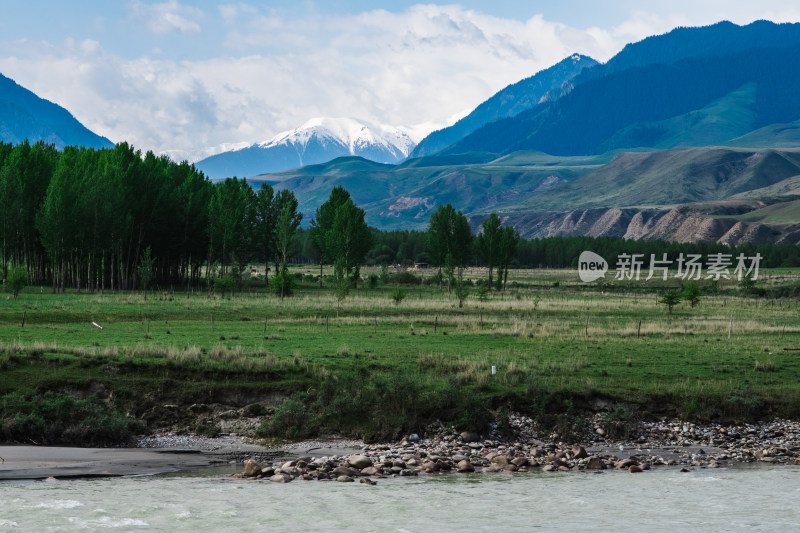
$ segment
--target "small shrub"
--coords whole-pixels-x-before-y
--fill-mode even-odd
[[[282,297],[291,296],[294,290],[296,283],[296,278],[288,273],[287,269],[282,269],[270,278],[270,286],[273,293]]]
[[[674,306],[679,304],[682,299],[682,293],[676,289],[673,289],[666,292],[658,301],[660,303],[666,306],[668,309],[669,314],[672,314],[673,308]]]
[[[390,296],[393,301],[394,301],[395,305],[399,305],[403,300],[406,296],[406,292],[400,287],[395,287]]]
[[[477,286],[476,292],[477,296],[480,301],[487,301],[489,294],[489,289],[486,283],[482,283]]]
[[[228,274],[218,278],[214,281],[215,290],[220,292],[220,296],[223,298],[225,297],[226,293],[230,292],[232,294],[237,285],[237,280],[232,275]]]
[[[256,434],[261,437],[274,437],[290,439],[304,438],[315,433],[317,428],[316,424],[311,423],[308,413],[304,404],[304,399],[302,395],[294,395],[279,406],[271,418],[264,421],[256,430]]]
[[[17,299],[19,292],[27,285],[27,273],[26,269],[23,265],[19,265],[8,273],[7,284],[8,289],[12,294],[14,299]]]
[[[367,279],[367,285],[369,289],[373,289],[373,290],[377,288],[379,284],[379,276],[376,274],[370,274]]]

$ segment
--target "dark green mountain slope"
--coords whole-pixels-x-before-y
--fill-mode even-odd
[[[478,150],[507,153],[519,150],[538,150],[557,155],[570,155],[600,153],[609,150],[642,147],[671,147],[697,143],[718,144],[776,122],[790,122],[800,118],[800,72],[796,67],[800,46],[790,48],[749,50],[722,57],[710,57],[686,60],[670,65],[657,64],[633,68],[583,83],[559,100],[523,113],[515,117],[488,124],[443,152],[447,154]],[[707,122],[728,121],[731,112],[740,117],[733,127],[724,127],[695,139],[687,135],[685,115],[700,114]],[[726,100],[727,105],[718,105],[720,100]]]
[[[31,142],[43,141],[48,144],[53,144],[60,149],[67,145],[75,145],[96,148],[113,147],[113,142],[92,132],[75,119],[67,110],[49,101],[43,99],[0,74],[0,141],[17,144],[27,139]]]
[[[512,117],[541,103],[548,93],[556,89],[560,89],[583,70],[599,64],[590,57],[574,54],[555,65],[536,74],[506,87],[481,104],[468,115],[449,127],[433,132],[420,142],[412,152],[411,157],[427,156],[439,151],[456,142],[486,124],[502,118]]]

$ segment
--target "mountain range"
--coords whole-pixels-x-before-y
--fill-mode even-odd
[[[79,145],[94,148],[106,148],[115,146],[111,141],[92,132],[84,126],[65,109],[47,100],[41,98],[29,90],[22,87],[12,80],[0,74],[0,141],[17,145],[27,139],[31,143],[41,141],[54,145],[60,149],[68,145]]]
[[[645,239],[800,243],[800,75],[800,24],[777,24],[761,20],[742,27],[728,22],[697,28],[680,28],[630,44],[604,64],[578,54],[498,92],[453,126],[432,133],[418,144],[398,128],[372,125],[352,119],[315,119],[263,142],[208,158],[195,164],[210,177],[242,176],[256,187],[263,181],[294,192],[308,221],[335,185],[342,185],[366,212],[368,224],[384,229],[424,229],[436,207],[448,202],[465,213],[475,228],[492,211],[526,237],[580,234]],[[111,142],[88,131],[65,110],[0,76],[0,140],[15,143],[24,139],[98,147],[111,146]]]
[[[433,154],[460,140],[486,124],[501,119],[515,116],[534,107],[552,97],[555,92],[566,91],[572,79],[586,68],[596,66],[597,62],[591,58],[578,54],[574,54],[555,65],[519,82],[509,85],[481,104],[469,114],[451,126],[431,133],[420,142],[412,152],[411,157],[420,157]]]
[[[530,92],[529,107],[511,116],[494,118],[471,131],[442,130],[454,133],[452,143],[433,153],[388,166],[351,158],[255,178],[293,190],[310,216],[334,185],[343,185],[366,210],[368,222],[380,228],[424,228],[435,206],[449,202],[466,213],[476,227],[492,211],[527,237],[580,234],[695,240],[800,242],[800,98],[800,71],[796,68],[800,50],[800,24],[778,24],[760,21],[742,27],[725,21],[703,28],[682,28],[629,45],[605,64],[587,64],[578,72],[568,72],[564,80]],[[414,153],[428,152],[444,135],[437,131],[419,144]],[[502,101],[500,92],[475,109],[491,109],[490,102]]]
[[[245,177],[326,162],[341,156],[358,156],[381,163],[396,163],[405,159],[415,144],[409,136],[397,128],[371,125],[365,122],[347,118],[315,118],[293,130],[283,132],[264,142],[255,144],[236,150],[224,152],[199,161],[194,165],[214,180],[232,176]]]

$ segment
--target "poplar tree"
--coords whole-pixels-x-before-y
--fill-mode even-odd
[[[310,224],[310,228],[311,240],[319,262],[320,270],[319,283],[321,288],[323,284],[323,266],[324,264],[333,262],[333,254],[329,251],[327,241],[329,232],[333,225],[337,209],[343,204],[350,199],[350,194],[342,186],[337,186],[333,188],[327,201],[322,204],[316,211],[315,215]]]
[[[492,213],[488,218],[483,221],[481,233],[477,236],[477,250],[479,258],[488,268],[488,277],[489,291],[491,292],[493,288],[493,272],[499,258],[500,238],[500,221],[496,213]]]

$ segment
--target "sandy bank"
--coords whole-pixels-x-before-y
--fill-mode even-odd
[[[263,461],[306,456],[322,456],[354,453],[360,449],[353,441],[310,441],[279,447],[268,447],[247,443],[244,439],[233,437],[208,438],[171,435],[155,435],[142,440],[139,448],[88,448],[32,446],[0,446],[0,481],[30,479],[140,475],[150,475],[223,464],[233,460],[239,462],[250,457]]]

